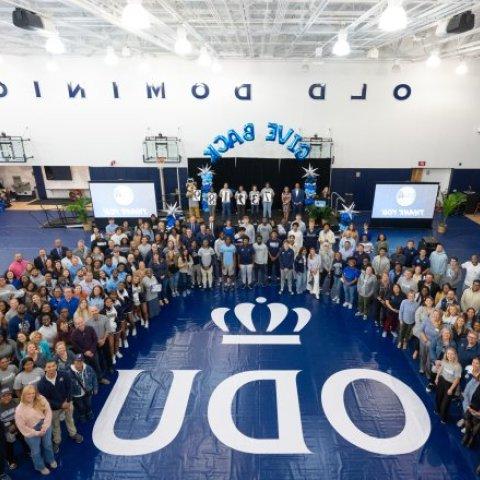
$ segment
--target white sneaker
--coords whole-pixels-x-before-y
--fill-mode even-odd
[[[348,305],[348,309],[352,309],[353,307],[353,306],[350,302]]]
[[[283,292],[283,290],[279,290],[279,294],[282,294]]]
[[[116,358],[114,354],[112,357],[112,364],[115,365],[116,363]]]
[[[315,296],[317,300],[319,299],[319,295],[318,292]]]
[[[148,321],[144,323],[146,324],[144,326],[147,330],[149,327],[149,322]]]
[[[137,331],[135,326],[132,330],[132,336],[136,336],[137,335]]]
[[[359,311],[358,310],[355,314],[355,316],[362,316],[362,313]]]
[[[123,343],[123,347],[125,348],[129,348],[129,344],[126,338],[125,340],[124,338]]]
[[[291,290],[289,291],[290,295],[294,295],[294,292]]]
[[[141,326],[145,326],[145,322],[142,317],[141,322]]]
[[[387,332],[385,331],[383,331],[382,336],[382,338],[386,338],[387,336]]]
[[[367,318],[367,315],[363,315],[363,320],[367,320],[368,316]]]
[[[459,427],[463,427],[464,423],[464,419],[461,419],[455,424]]]
[[[461,431],[462,434],[465,434],[466,432],[466,428],[462,428]]]
[[[345,307],[347,307],[349,305],[348,302],[344,302],[342,306]]]
[[[116,353],[116,357],[120,359],[123,358],[123,354],[119,351]]]
[[[398,334],[395,332],[393,331],[391,332],[393,337],[396,338],[398,337]]]
[[[127,338],[130,334],[129,329],[127,328],[125,333],[126,335]]]

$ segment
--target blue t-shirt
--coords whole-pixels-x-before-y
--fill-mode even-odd
[[[224,244],[220,247],[220,251],[223,256],[223,264],[227,266],[229,266],[233,264],[234,259],[234,255],[236,251],[236,247],[232,244],[228,245]]]
[[[347,282],[351,282],[359,278],[360,274],[360,272],[357,268],[349,266],[346,266],[343,270],[343,275],[345,279]]]

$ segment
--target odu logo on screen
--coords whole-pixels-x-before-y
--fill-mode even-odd
[[[397,455],[410,453],[422,447],[428,439],[431,429],[430,419],[425,406],[409,386],[389,374],[375,370],[363,369],[346,369],[331,375],[323,385],[321,393],[321,405],[326,418],[339,435],[355,446],[378,455]],[[210,429],[220,442],[234,450],[250,454],[275,454],[304,455],[313,453],[304,440],[299,396],[297,386],[297,378],[301,370],[251,370],[233,374],[219,382],[210,394],[206,415]],[[168,446],[178,436],[185,417],[193,385],[200,370],[171,370],[173,377],[160,420],[151,433],[141,438],[120,438],[115,432],[115,423],[136,379],[149,373],[142,370],[118,370],[119,376],[94,426],[92,437],[97,448],[108,454],[120,456],[131,456],[151,454]],[[233,310],[223,307],[216,308],[211,312],[212,326],[218,327],[221,332],[220,348],[250,348],[264,345],[268,348],[301,348],[301,335],[304,330],[308,330],[311,314],[306,308],[294,308],[291,313],[286,305],[279,303],[266,304],[267,300],[260,296],[255,303],[239,303]],[[344,402],[344,390],[353,382],[360,380],[372,380],[381,383],[395,394],[403,408],[404,427],[397,435],[385,438],[367,434],[355,425],[355,418],[350,417]],[[233,406],[238,410],[242,406],[235,403],[235,397],[240,388],[251,382],[274,382],[275,387],[272,402],[277,408],[277,432],[274,438],[257,438],[246,435],[238,429],[232,416]],[[258,332],[252,318],[253,308],[268,309],[269,323],[265,332]],[[290,334],[274,333],[290,314],[296,316],[295,326]],[[226,317],[232,314],[239,326],[233,335],[227,324]],[[238,415],[255,415],[255,412],[236,411]],[[202,384],[195,386],[195,391],[202,391]]]

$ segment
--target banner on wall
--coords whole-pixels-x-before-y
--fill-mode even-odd
[[[236,145],[241,145],[246,142],[251,142],[256,140],[256,129],[253,123],[246,123],[240,131],[233,129],[229,129],[225,135],[217,135],[209,145],[204,150],[204,155],[210,157],[211,162],[214,163],[222,158],[223,154],[236,147]],[[273,122],[267,122],[266,130],[262,137],[266,142],[278,142],[279,145],[284,145],[286,149],[294,155],[297,160],[302,160],[308,157],[311,149],[310,144],[304,141],[301,135],[297,133],[291,128],[286,129],[283,125]]]

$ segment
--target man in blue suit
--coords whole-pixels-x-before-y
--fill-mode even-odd
[[[300,188],[300,184],[296,183],[294,188],[292,191],[292,197],[293,211],[294,215],[297,214],[302,214],[303,212],[303,207],[305,199],[305,192],[304,190]]]

